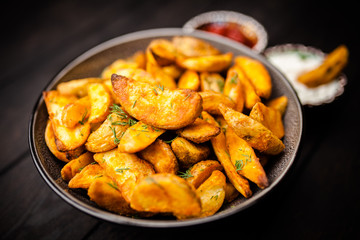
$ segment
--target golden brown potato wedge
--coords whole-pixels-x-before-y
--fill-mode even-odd
[[[146,148],[138,153],[139,157],[149,162],[153,165],[154,168],[156,173],[171,173],[176,174],[178,170],[178,163],[176,157],[173,152],[169,144],[165,143],[162,139],[157,139],[156,141]]]
[[[185,36],[177,36],[172,39],[172,42],[177,51],[178,54],[187,57],[196,57],[205,56],[216,55],[220,54],[220,51],[210,44],[202,40],[193,37]]]
[[[165,73],[161,67],[156,64],[153,64],[149,62],[147,62],[146,69],[147,72],[151,74],[154,79],[158,82],[159,82],[159,85],[167,88],[173,90],[177,88],[176,82],[174,78],[171,76]]]
[[[220,103],[219,108],[228,124],[240,138],[244,139],[249,145],[258,150],[267,154],[272,155],[276,155],[283,151],[285,147],[281,140],[273,134],[270,130],[265,127],[260,123],[253,119]]]
[[[280,140],[284,135],[285,131],[284,130],[281,113],[277,110],[266,106],[263,103],[259,102],[254,105],[249,115],[249,117],[257,121],[273,132],[275,136],[277,136]]]
[[[78,97],[83,97],[87,95],[88,89],[88,85],[91,83],[102,83],[104,79],[98,78],[84,78],[82,79],[77,79],[65,82],[59,83],[57,86],[57,91],[62,95],[74,95]]]
[[[171,143],[171,147],[177,158],[180,166],[184,168],[188,168],[194,164],[200,161],[204,160],[209,156],[210,152],[209,146],[192,143],[184,138],[180,137],[176,137]]]
[[[61,175],[63,180],[65,181],[69,181],[77,174],[86,166],[94,162],[93,154],[89,152],[86,152],[80,156],[76,159],[72,160],[65,165],[64,166],[61,170]]]
[[[122,69],[116,72],[117,75],[121,75],[134,80],[139,81],[146,82],[155,86],[157,85],[161,86],[161,82],[156,79],[149,73],[142,69],[133,69],[130,68],[126,69]],[[111,79],[110,82],[111,84]]]
[[[94,179],[90,186],[88,190],[88,195],[92,201],[94,201],[98,205],[103,208],[116,213],[127,216],[131,216],[137,214],[137,211],[133,210],[130,206],[129,202],[126,201],[117,184],[109,177],[105,175]]]
[[[150,51],[154,58],[156,62],[159,66],[166,66],[171,64],[175,62],[176,54],[176,50],[173,44],[169,40],[163,39],[155,39],[149,44],[148,49]]]
[[[219,210],[223,203],[225,198],[225,192],[226,178],[224,174],[218,170],[214,170],[211,175],[205,182],[200,185],[196,192],[200,199],[201,203],[201,212],[199,217],[205,217],[210,216],[214,214]]]
[[[175,62],[181,67],[185,69],[188,69],[201,72],[220,72],[228,68],[230,65],[232,61],[233,55],[230,51],[228,53],[216,55],[207,56],[195,57],[186,58],[182,57],[178,57]]]
[[[63,109],[61,119],[62,117],[62,124],[67,127],[72,128],[76,126],[77,124],[81,124],[83,125],[85,121],[86,121],[90,114],[90,110],[91,106],[89,97],[85,95],[85,97],[79,99],[72,103],[66,105]]]
[[[288,102],[288,98],[284,95],[279,97],[278,97],[271,100],[266,104],[267,106],[275,109],[279,111],[281,114],[283,116],[287,107]]]
[[[58,124],[62,124],[62,114],[63,108],[67,105],[76,101],[77,97],[74,95],[63,95],[59,93],[61,92],[54,90],[50,90],[52,91],[45,91],[43,92],[43,96],[47,109],[49,116],[50,119],[55,119],[60,123]]]
[[[251,146],[244,140],[236,135],[232,129],[233,128],[229,128],[226,132],[226,143],[230,156],[230,158],[237,172],[249,180],[255,183],[259,188],[263,189],[268,186],[268,180],[266,174],[255,153]]]
[[[221,103],[232,108],[235,106],[235,102],[233,101],[228,97],[220,93],[208,90],[209,91],[199,92],[199,93],[202,98],[203,102],[203,110],[211,114],[220,115],[222,115],[221,114],[218,108],[218,105]]]
[[[71,179],[68,184],[69,188],[79,188],[88,189],[93,181],[97,178],[104,176],[105,172],[103,168],[98,164],[94,162],[86,166],[81,169],[81,171],[72,178]]]
[[[227,202],[231,202],[237,198],[239,194],[239,190],[238,192],[236,188],[235,188],[231,182],[226,182],[225,189],[224,187],[225,193],[225,199]]]
[[[164,66],[162,67],[162,71],[166,74],[174,79],[178,79],[181,75],[183,73],[183,69],[182,69],[178,66],[175,64],[170,64],[172,65]]]
[[[348,60],[348,55],[349,55],[347,47],[345,45],[341,45],[327,55],[322,64],[318,67],[310,71],[304,73],[299,76],[297,80],[301,83],[305,84],[307,87],[312,88],[328,83],[335,79],[336,76],[338,76],[346,65]]]
[[[48,121],[45,130],[45,142],[47,146],[53,155],[58,159],[64,162],[68,162],[71,160],[67,159],[66,154],[65,152],[61,152],[57,149],[55,141],[55,137],[53,132],[52,125],[50,121]]]
[[[214,160],[205,160],[197,163],[192,166],[187,172],[188,173],[186,179],[189,183],[193,185],[196,190],[207,178],[209,178],[213,171],[218,170],[222,171],[223,167],[218,161]]]
[[[238,191],[246,198],[252,197],[252,192],[248,181],[237,173],[234,166],[231,161],[229,153],[227,152],[225,135],[222,131],[220,134],[213,138],[211,140],[212,145],[215,153],[218,159],[222,165],[224,169],[229,180]],[[210,123],[214,125],[219,127],[219,125],[211,115],[205,112],[202,113],[204,119]]]
[[[178,88],[189,89],[196,91],[199,90],[200,84],[200,80],[199,76],[197,72],[192,70],[186,70],[181,76],[178,82]]]
[[[134,68],[132,69],[141,68],[138,63],[133,61],[129,61],[124,59],[118,59],[105,68],[101,74],[101,78],[103,79],[107,79],[111,78],[111,75],[122,69]]]
[[[200,114],[202,110],[202,101],[201,97],[197,92],[187,89],[170,90],[163,87],[155,87],[149,84],[135,81],[122,76],[113,75],[112,80],[113,88],[116,95],[118,96],[122,106],[130,115],[147,124],[158,128],[167,129],[178,129],[186,126],[192,123]]]
[[[90,100],[91,105],[90,114],[88,121],[91,123],[96,123],[104,121],[108,115],[110,106],[113,104],[111,95],[110,94],[106,89],[106,88],[103,84],[99,83],[93,83],[88,85],[88,92]]]
[[[207,122],[200,118],[197,118],[193,123],[189,125],[184,128],[180,129],[176,132],[178,135],[191,141],[200,144],[198,143],[203,143],[209,140],[213,137],[219,134],[221,130],[217,127]]]
[[[257,95],[264,98],[268,99],[269,98],[271,94],[272,88],[271,78],[269,73],[265,67],[260,61],[244,56],[237,56],[235,59],[235,65],[241,68],[246,76],[251,82],[255,89]]]
[[[165,130],[156,128],[139,121],[134,125],[128,128],[123,135],[120,140],[120,142],[118,146],[118,150],[121,152],[128,153],[135,153],[140,151],[144,149],[153,143],[157,138],[158,137],[165,132]]]
[[[106,174],[114,180],[117,184],[126,201],[130,202],[135,185],[145,177],[154,174],[155,172],[151,164],[146,161],[139,158],[134,154],[124,153],[120,153],[117,149],[113,149],[113,150],[101,153],[96,153],[94,156],[95,161],[99,163],[104,169]]]
[[[91,133],[86,142],[85,146],[88,151],[95,152],[103,152],[108,151],[114,148],[119,144],[120,140],[127,129],[136,122],[130,118],[117,104],[115,109],[114,107],[112,112],[107,118],[95,131]]]
[[[201,209],[201,205],[200,201],[191,185],[181,178],[173,174],[165,173],[158,173],[153,175],[152,175],[145,178],[136,185],[133,194],[131,201],[131,207],[136,210],[141,211],[150,212],[171,213],[179,219],[184,219],[199,216]]]
[[[225,81],[223,77],[218,73],[216,73],[202,72],[201,74],[200,72],[200,77],[201,91],[211,90],[219,93],[222,93],[224,88]]]
[[[224,86],[223,94],[233,100],[235,104],[234,109],[235,109],[240,112],[242,112],[244,107],[245,101],[245,94],[242,87],[240,79],[241,77],[243,78],[244,76],[241,76],[242,72],[237,70],[236,67],[231,67],[228,71]]]

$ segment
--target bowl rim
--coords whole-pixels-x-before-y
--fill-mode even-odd
[[[78,199],[60,187],[56,180],[52,178],[41,163],[39,154],[35,145],[35,123],[38,116],[38,110],[43,101],[42,93],[40,94],[35,104],[30,116],[28,132],[28,142],[33,162],[43,179],[52,190],[66,202],[75,208],[87,214],[112,223],[121,224],[132,226],[154,228],[168,228],[192,226],[222,219],[235,214],[253,205],[257,202],[262,199],[283,180],[297,157],[303,133],[303,110],[296,93],[291,85],[283,74],[276,68],[264,57],[248,48],[228,39],[201,31],[195,31],[191,33],[187,33],[181,28],[157,28],[138,31],[119,36],[99,44],[85,52],[71,61],[55,75],[43,89],[45,91],[53,87],[67,72],[78,64],[96,54],[107,49],[132,40],[137,40],[145,38],[181,35],[189,35],[211,41],[215,41],[228,46],[239,49],[254,58],[260,60],[265,64],[267,68],[275,72],[283,79],[283,84],[285,84],[295,97],[295,104],[300,116],[299,123],[299,135],[296,143],[294,147],[294,152],[287,166],[271,184],[270,186],[260,191],[257,195],[253,196],[237,206],[232,207],[205,218],[198,218],[183,220],[170,220],[138,219],[119,215],[90,205]]]

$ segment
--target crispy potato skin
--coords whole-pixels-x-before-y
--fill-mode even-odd
[[[181,178],[173,174],[165,173],[158,173],[153,175],[152,175],[145,178],[136,185],[131,202],[131,207],[139,211],[169,213],[171,213],[179,219],[184,219],[199,216],[201,209],[201,205],[200,201],[191,185]]]
[[[239,169],[238,172],[240,174],[251,181],[257,184],[258,187],[262,189],[266,188],[269,184],[266,174],[256,155],[254,151],[251,147],[247,142],[236,135],[232,129],[233,128],[229,128],[226,132],[226,142],[227,148],[229,152],[231,160],[236,169]]]
[[[45,142],[47,146],[54,156],[58,159],[64,162],[69,162],[69,161],[66,156],[66,154],[67,153],[58,151],[57,146],[56,148],[55,137],[53,131],[51,122],[49,121],[48,120],[45,130]]]
[[[139,157],[149,162],[153,165],[154,168],[156,173],[169,173],[176,174],[178,170],[179,169],[177,160],[170,146],[166,143],[160,139],[157,139],[156,141],[146,148],[138,153]]]
[[[203,102],[203,110],[211,114],[217,115],[221,115],[221,113],[218,108],[218,105],[221,103],[227,105],[225,106],[233,107],[235,106],[235,102],[231,100],[231,99],[220,93],[214,91],[209,90],[202,92],[199,92],[200,96],[201,95]]]
[[[94,180],[99,177],[102,177],[105,173],[104,169],[99,165],[96,162],[95,164],[91,164],[87,165],[77,174],[70,180],[68,184],[69,188],[79,188],[88,189]]]
[[[178,137],[172,141],[171,146],[171,147],[177,158],[179,163],[180,167],[187,168],[200,161],[204,160],[209,156],[210,152],[209,146],[192,143],[184,138],[180,137]]]
[[[226,121],[229,125],[239,137],[243,139],[248,143],[254,148],[260,151],[270,155],[276,155],[283,151],[285,147],[281,140],[273,134],[270,130],[265,127],[260,123],[247,116],[232,109],[224,105],[220,104],[219,108],[223,115]]]
[[[226,178],[224,174],[219,170],[215,170],[207,180],[199,186],[199,188],[195,191],[200,198],[201,204],[201,212],[199,217],[205,217],[210,216],[214,214],[219,210],[223,203],[225,198],[225,192]]]
[[[90,115],[88,121],[91,123],[96,123],[101,122],[105,120],[109,113],[109,109],[113,102],[112,103],[112,98],[110,94],[106,89],[106,88],[103,84],[99,83],[93,83],[88,85],[88,92],[91,104],[90,113]]]
[[[66,181],[70,181],[74,176],[80,172],[82,168],[93,162],[94,162],[93,153],[87,152],[83,154],[76,159],[72,160],[65,165],[64,166],[61,170],[61,175],[63,180]]]
[[[228,53],[216,55],[197,57],[183,58],[185,57],[179,57],[176,59],[176,63],[180,66],[185,69],[188,69],[200,72],[220,72],[224,70],[230,66],[233,56],[232,52],[228,52]]]
[[[170,90],[165,88],[161,89],[146,83],[137,82],[122,76],[116,75],[112,75],[112,83],[115,94],[118,96],[121,104],[130,115],[147,124],[158,128],[167,129],[178,129],[186,126],[192,123],[200,114],[202,110],[202,101],[201,97],[197,92],[187,89]]]
[[[200,144],[198,143],[203,143],[209,140],[213,137],[214,137],[220,133],[220,128],[208,123],[202,119],[201,118],[197,118],[194,123],[193,123],[189,125],[184,128],[177,130],[177,134],[180,136],[185,138],[191,141]]]
[[[189,182],[189,183],[193,185],[196,190],[210,175],[211,175],[213,171],[218,170],[223,170],[222,166],[218,161],[214,160],[205,160],[197,163],[193,165],[190,170],[191,177],[185,179]]]

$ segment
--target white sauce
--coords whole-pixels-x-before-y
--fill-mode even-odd
[[[337,94],[338,90],[341,86],[340,82],[336,80],[331,82],[327,84],[321,85],[315,88],[308,88],[303,84],[297,81],[298,76],[305,71],[309,71],[317,67],[321,64],[323,60],[323,56],[321,56],[306,52],[290,51],[283,52],[274,52],[267,54],[268,60],[284,74],[292,85],[297,93],[300,100],[303,105],[309,104],[310,105],[316,105],[330,101],[333,97]]]

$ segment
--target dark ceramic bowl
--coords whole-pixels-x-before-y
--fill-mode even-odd
[[[65,201],[76,208],[88,214],[114,223],[147,227],[177,227],[194,225],[217,220],[242,211],[257,202],[274,189],[277,184],[281,181],[290,168],[294,161],[298,151],[303,128],[302,109],[296,94],[284,76],[263,57],[255,53],[248,48],[229,40],[200,31],[196,31],[187,34],[207,41],[224,52],[232,52],[236,55],[247,55],[262,62],[270,72],[273,82],[272,98],[285,94],[289,98],[287,110],[284,116],[285,136],[283,140],[286,147],[283,153],[279,155],[265,167],[270,184],[268,188],[261,190],[252,186],[253,196],[247,200],[241,196],[229,204],[225,204],[215,215],[204,218],[184,220],[180,221],[169,217],[156,217],[148,219],[137,219],[118,215],[100,208],[87,197],[86,191],[68,188],[67,183],[62,180],[60,173],[64,163],[56,159],[47,148],[44,138],[44,132],[48,116],[45,104],[40,92],[29,123],[29,143],[33,160],[40,174],[47,184]],[[80,78],[99,76],[103,68],[118,58],[123,58],[129,56],[140,49],[144,50],[151,40],[158,38],[165,38],[169,39],[177,35],[184,35],[183,29],[172,28],[168,29],[156,29],[137,32],[118,37],[94,47],[74,60],[56,75],[44,89],[44,91],[55,89],[58,83]]]

